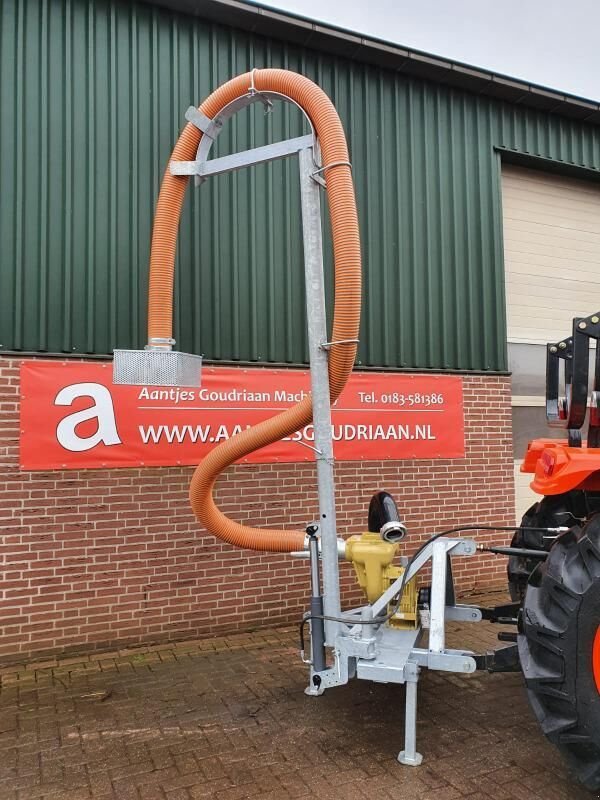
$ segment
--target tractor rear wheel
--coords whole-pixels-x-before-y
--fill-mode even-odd
[[[520,621],[519,654],[531,704],[545,735],[556,745],[579,780],[590,790],[600,789],[600,514],[596,514],[581,528],[574,528],[560,537],[553,546],[547,559],[536,567],[529,579]]]
[[[555,540],[544,531],[530,530],[537,528],[579,526],[581,517],[585,517],[587,510],[585,493],[579,491],[573,491],[565,494],[544,497],[528,509],[522,519],[520,528],[516,530],[510,546],[535,550],[549,551]],[[539,563],[539,559],[531,559],[515,556],[510,556],[507,567],[509,590],[513,602],[523,602],[530,574]]]

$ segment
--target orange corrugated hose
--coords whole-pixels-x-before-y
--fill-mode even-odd
[[[264,551],[287,552],[303,549],[304,533],[300,531],[260,529],[245,526],[229,519],[217,507],[213,498],[213,488],[218,475],[228,466],[250,453],[293,433],[308,424],[312,418],[312,402],[310,396],[297,405],[221,443],[204,458],[195,471],[190,486],[191,505],[199,521],[215,536],[238,547]],[[359,232],[354,191],[350,167],[342,164],[325,170],[332,230],[335,271],[335,294],[332,341],[358,339],[361,292],[361,267]],[[264,69],[241,75],[221,86],[202,103],[199,110],[212,119],[231,101],[246,94],[252,85],[259,91],[275,91],[295,101],[308,115],[319,139],[323,166],[349,160],[347,145],[340,118],[328,96],[308,78],[286,70]],[[188,177],[172,176],[168,168],[163,179],[157,205],[151,246],[148,326],[149,338],[172,338],[174,262],[178,227]],[[329,364],[329,382],[332,402],[339,396],[351,372],[356,354],[354,343],[331,346]],[[202,132],[190,123],[184,129],[171,155],[171,160],[194,160]]]

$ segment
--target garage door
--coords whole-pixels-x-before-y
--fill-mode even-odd
[[[600,311],[600,184],[507,165],[502,168],[502,193],[509,366],[513,374],[513,433],[517,519],[536,498],[529,488],[530,476],[519,473],[520,458],[528,440],[537,436],[562,436],[546,427],[544,410],[545,344],[564,336],[570,331],[573,317]]]

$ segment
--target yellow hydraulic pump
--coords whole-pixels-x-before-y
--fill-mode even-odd
[[[365,593],[368,600],[371,604],[378,599],[389,586],[403,574],[404,567],[391,565],[399,550],[399,543],[386,541],[378,533],[366,532],[360,535],[351,536],[346,542],[345,559],[352,562],[356,572],[359,584]],[[397,611],[388,622],[390,626],[398,628],[415,628],[417,624],[418,589],[415,577],[405,585],[402,601]],[[391,610],[392,602],[387,609]]]

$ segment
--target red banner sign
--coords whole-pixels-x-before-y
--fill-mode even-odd
[[[110,467],[194,465],[216,444],[296,403],[310,391],[309,371],[207,367],[203,371],[201,389],[187,389],[113,385],[111,363],[53,362],[40,360],[21,363],[21,418],[20,463],[23,470],[73,469]],[[341,460],[424,459],[464,457],[464,428],[461,377],[355,372],[334,408],[332,418],[335,457]],[[313,461],[314,433],[311,424],[298,433],[254,453],[242,461],[256,463]]]

